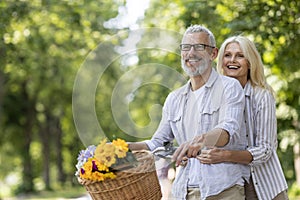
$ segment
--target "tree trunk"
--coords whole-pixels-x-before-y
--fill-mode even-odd
[[[4,75],[2,71],[0,69],[0,122],[1,124],[2,114],[3,113],[2,110],[3,106],[4,92]]]
[[[22,190],[27,193],[34,191],[33,177],[32,170],[32,165],[30,153],[31,137],[31,130],[28,128],[24,130],[25,139],[24,140],[23,157],[22,155],[23,161],[23,186]]]
[[[35,119],[35,108],[34,103],[31,102],[28,94],[26,88],[26,81],[22,86],[22,94],[24,102],[26,102],[25,105],[26,105],[24,109],[25,120],[24,127],[24,140],[22,152],[23,154],[22,159],[23,157],[23,185],[22,190],[25,192],[30,192],[34,191],[33,177],[32,162],[30,154],[30,147],[32,140],[32,130]]]
[[[40,134],[40,138],[42,145],[42,154],[43,176],[43,180],[45,185],[45,189],[48,190],[52,189],[51,188],[50,181],[50,142],[50,134],[51,134],[50,130],[51,122],[50,122],[48,114],[46,113],[46,124],[41,126]]]
[[[2,115],[3,111],[2,113],[4,94],[4,89],[5,91],[4,84],[5,80],[3,79],[5,79],[4,72],[1,70],[4,68],[1,68],[0,71],[0,122],[1,124]],[[6,50],[4,45],[0,45],[0,53],[1,57],[0,62],[0,66],[5,66],[6,64]],[[3,44],[3,41],[1,40],[0,44]]]
[[[60,125],[60,121],[59,118],[54,118],[55,126],[52,126],[56,128],[55,133],[55,149],[57,153],[57,161],[58,177],[58,182],[62,184],[64,184],[66,180],[66,175],[64,171],[63,164],[63,159],[62,152],[63,154],[62,143],[62,130]]]

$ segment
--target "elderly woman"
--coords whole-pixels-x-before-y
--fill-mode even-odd
[[[203,163],[210,164],[214,163],[227,162],[246,164],[250,165],[250,171],[251,175],[250,182],[245,187],[246,199],[273,200],[284,200],[288,199],[287,192],[288,187],[285,179],[281,165],[276,152],[277,146],[277,126],[275,110],[276,110],[274,96],[272,88],[267,84],[264,72],[263,64],[260,56],[253,42],[243,36],[234,36],[225,40],[220,49],[219,54],[217,68],[220,73],[238,80],[244,89],[245,99],[245,116],[246,133],[248,140],[248,148],[244,150],[226,150],[217,148],[213,148],[208,150],[202,150],[201,155],[197,158]]]

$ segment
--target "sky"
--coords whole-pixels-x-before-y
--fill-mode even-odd
[[[111,19],[104,23],[104,27],[109,28],[115,28],[119,29],[128,28],[132,30],[135,29],[139,28],[138,21],[139,19],[143,19],[144,17],[145,10],[149,7],[149,1],[151,0],[127,0],[125,6],[120,6],[118,10],[118,15],[114,18]]]

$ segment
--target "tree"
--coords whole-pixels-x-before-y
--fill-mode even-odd
[[[79,140],[73,132],[62,132],[73,130],[75,128],[64,128],[73,126],[72,113],[68,111],[71,107],[71,98],[73,83],[76,72],[87,53],[98,44],[101,37],[105,37],[105,33],[110,33],[102,27],[102,23],[114,14],[113,9],[117,10],[118,5],[108,1],[97,2],[91,1],[64,2],[58,1],[44,1],[40,2],[30,1],[20,2],[1,2],[1,15],[4,16],[2,34],[1,52],[5,52],[1,71],[1,80],[5,80],[4,88],[0,94],[4,96],[3,103],[3,119],[2,123],[3,131],[1,135],[5,140],[6,145],[0,146],[4,153],[14,150],[15,155],[22,160],[22,183],[19,188],[20,192],[31,192],[35,190],[33,180],[42,173],[39,169],[43,169],[44,181],[47,189],[51,189],[50,169],[57,164],[58,180],[63,183],[66,179],[64,167],[70,169],[74,165],[76,158],[70,163],[64,163],[64,152],[69,150],[62,146],[72,145],[74,140]],[[33,147],[35,143],[41,143],[41,151]],[[14,165],[15,159],[8,159],[7,165]],[[63,143],[68,134],[73,140],[68,140],[69,144]],[[9,173],[9,167],[3,166],[5,170],[2,175]],[[74,150],[76,155],[81,146],[77,146]],[[57,155],[51,154],[55,148]],[[104,14],[99,17],[98,12]],[[72,177],[74,172],[70,172]]]

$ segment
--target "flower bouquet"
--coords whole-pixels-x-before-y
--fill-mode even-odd
[[[89,146],[86,150],[81,150],[77,158],[78,162],[76,166],[77,170],[75,174],[78,178],[79,183],[85,186],[86,189],[94,200],[107,199],[107,200],[114,199],[118,200],[121,199],[125,199],[156,200],[161,199],[161,192],[155,168],[155,163],[152,154],[147,151],[140,151],[132,152],[128,149],[128,145],[125,141],[120,139],[114,140],[108,144],[106,139],[103,139],[97,146],[93,145]]]

